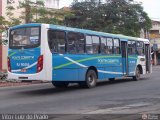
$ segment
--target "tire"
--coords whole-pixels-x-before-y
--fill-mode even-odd
[[[57,88],[67,88],[69,84],[68,82],[60,82],[52,81],[52,85],[53,85]]]
[[[83,82],[79,83],[80,87],[88,88],[92,88],[96,86],[97,80],[97,75],[95,71],[91,69],[87,71],[86,75],[85,82]]]
[[[138,67],[136,69],[136,73],[134,77],[133,75],[133,80],[136,81],[138,81],[140,78],[140,71]]]

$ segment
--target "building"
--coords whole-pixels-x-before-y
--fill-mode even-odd
[[[18,8],[16,7],[19,6],[19,1],[25,1],[23,0],[0,0],[0,16],[2,16],[6,18],[4,19],[8,19],[6,15],[6,7],[10,5],[14,6],[14,8]],[[3,45],[0,45],[0,71],[5,71],[7,68],[7,46]],[[44,1],[46,9],[47,8],[52,8],[59,9],[59,4],[60,0],[41,0]],[[14,17],[18,17],[17,18],[21,15],[22,9],[16,9],[15,11],[11,11],[14,13]],[[31,0],[36,3],[38,0]],[[3,29],[3,26],[0,26],[0,29]],[[3,36],[1,35],[0,35],[1,38]]]
[[[152,24],[152,28],[148,31],[141,30],[141,32],[140,37],[142,38],[146,38],[150,40],[151,46],[152,58],[154,66],[155,65],[160,65],[160,19],[153,19],[151,20]]]
[[[60,0],[44,0],[45,6],[47,8],[52,8],[59,9],[59,4]]]
[[[150,34],[149,33],[150,38],[149,36],[151,44],[153,53],[154,53],[152,56],[154,63],[154,65],[160,64],[160,20],[152,20],[152,27],[149,32]]]

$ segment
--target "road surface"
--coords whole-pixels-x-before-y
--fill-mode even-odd
[[[96,88],[90,89],[82,89],[77,86],[79,85],[72,85],[66,89],[56,89],[49,83],[35,85],[14,87],[0,88],[0,113],[13,114],[15,113],[18,114],[24,113],[27,114],[39,113],[44,114],[64,114],[61,116],[57,115],[57,119],[71,119],[70,116],[75,116],[72,118],[79,118],[74,115],[84,114],[93,116],[98,115],[104,117],[100,114],[104,114],[115,119],[119,118],[123,114],[131,115],[129,116],[135,118],[135,115],[147,113],[145,114],[160,114],[160,66],[155,66],[157,67],[153,67],[153,73],[149,75],[143,77],[138,81],[133,81],[129,79],[125,80],[117,80],[114,82],[110,82],[106,81],[98,84]],[[125,118],[121,119],[128,119],[127,115]],[[111,115],[115,113],[115,116]]]

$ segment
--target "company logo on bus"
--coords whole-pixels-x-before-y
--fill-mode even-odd
[[[12,59],[15,60],[33,60],[34,58],[34,56],[12,56]]]
[[[119,60],[117,59],[98,59],[98,63],[101,64],[115,64],[119,63]]]

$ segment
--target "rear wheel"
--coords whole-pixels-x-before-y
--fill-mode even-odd
[[[135,76],[133,76],[133,80],[135,80],[136,81],[140,79],[140,70],[137,66]]]
[[[97,75],[95,71],[91,69],[92,70],[88,70],[86,74],[85,82],[81,82],[78,84],[82,87],[88,88],[92,88],[96,86],[97,80]]]
[[[57,88],[67,88],[69,84],[68,82],[60,82],[52,81],[52,84]]]

